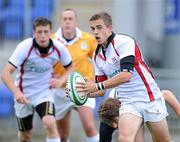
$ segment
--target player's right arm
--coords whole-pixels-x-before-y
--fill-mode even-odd
[[[15,86],[12,76],[13,73],[16,69],[17,68],[12,65],[13,64],[7,63],[4,68],[2,72],[2,79],[3,81],[6,85],[12,92],[15,98],[18,103],[26,104],[27,102],[27,100],[19,89]]]
[[[27,103],[27,99],[25,97],[19,89],[15,84],[12,76],[13,72],[19,67],[20,67],[20,66],[25,59],[27,54],[28,54],[30,48],[32,44],[32,38],[28,38],[30,39],[27,39],[18,44],[15,50],[9,59],[8,63],[5,66],[2,73],[2,79],[3,81],[9,89],[10,89],[18,103],[22,103],[23,104]]]

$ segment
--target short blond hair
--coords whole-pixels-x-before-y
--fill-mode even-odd
[[[95,14],[89,19],[89,21],[93,21],[101,19],[103,20],[106,26],[112,25],[112,19],[110,15],[108,13],[104,12],[100,12]]]

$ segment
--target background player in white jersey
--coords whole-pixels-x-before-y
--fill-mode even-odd
[[[135,40],[129,36],[120,34],[116,34],[112,32],[112,20],[110,15],[106,12],[102,12],[94,15],[90,18],[90,26],[97,41],[98,45],[94,55],[94,62],[96,82],[95,84],[93,81],[87,79],[86,84],[81,83],[77,86],[79,86],[79,91],[87,92],[85,94],[93,93],[89,95],[93,97],[97,96],[99,90],[101,92],[109,88],[115,88],[118,93],[118,97],[122,104],[120,108],[119,115],[119,122],[118,126],[120,131],[118,140],[121,142],[133,142],[136,134],[143,122],[146,122],[150,127],[151,133],[157,142],[170,142],[169,132],[166,120],[166,116],[168,115],[164,100],[161,92],[154,80],[154,79],[149,69],[145,63],[143,59],[137,44]],[[104,80],[101,78],[104,77]]]
[[[36,19],[33,25],[33,38],[29,38],[24,40],[19,44],[10,58],[7,65],[3,68],[2,79],[7,86],[12,92],[15,98],[15,112],[17,119],[19,130],[19,142],[27,142],[31,141],[33,124],[32,123],[34,111],[37,112],[41,119],[47,135],[47,142],[61,142],[57,130],[56,123],[54,115],[55,115],[53,99],[53,93],[51,87],[55,82],[51,81],[53,70],[53,65],[58,59],[68,71],[69,73],[72,69],[72,62],[71,57],[69,53],[62,43],[58,41],[50,39],[52,26],[51,21],[45,18],[41,17]],[[15,85],[13,80],[12,75],[15,70],[17,70]],[[64,78],[64,82],[65,82],[67,78]]]
[[[77,17],[76,12],[72,9],[64,9],[61,15],[61,26],[57,31],[52,37],[53,38],[57,39],[65,44],[71,55],[73,60],[73,63],[75,70],[83,75],[93,79],[94,76],[93,65],[91,61],[93,53],[94,52],[97,45],[96,39],[90,34],[86,32],[80,30],[77,26]],[[55,91],[55,104],[56,116],[58,131],[62,142],[68,142],[70,130],[71,112],[71,111],[74,107],[78,112],[82,125],[86,135],[87,139],[88,142],[99,142],[99,136],[96,129],[94,122],[93,114],[93,110],[95,106],[95,98],[89,98],[86,103],[82,106],[78,107],[67,98],[66,95],[64,88]],[[58,62],[54,67],[54,72],[55,76],[58,76],[63,77],[64,71],[60,63]]]

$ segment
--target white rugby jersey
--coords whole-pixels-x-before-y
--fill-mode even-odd
[[[151,72],[148,67],[145,63],[138,47],[135,40],[132,38],[126,35],[118,34],[114,34],[114,33],[109,37],[108,41],[108,45],[104,54],[103,55],[102,46],[99,45],[96,50],[93,57],[93,61],[95,69],[95,75],[101,77],[106,76],[107,78],[111,78],[120,72],[121,72],[120,61],[123,58],[132,55],[136,58],[135,59],[134,68],[132,73],[132,77],[129,82],[127,82],[116,87],[116,91],[118,92],[118,96],[121,102],[124,103],[129,103],[137,101],[145,101],[145,102],[154,100],[161,97],[162,95],[160,90],[155,82]]]
[[[66,66],[70,64],[72,60],[70,55],[65,46],[61,43],[55,40],[52,40],[52,45],[48,53],[44,55],[44,56],[40,54],[39,50],[37,49],[33,43],[33,38],[28,38],[20,43],[17,47],[12,55],[8,61],[16,67],[17,67],[17,72],[15,82],[16,86],[20,88],[20,89],[26,97],[32,96],[33,95],[37,95],[40,93],[48,94],[52,94],[51,90],[49,87],[49,82],[52,76],[53,70],[53,66],[55,62],[55,61],[60,60],[61,64],[65,66]]]

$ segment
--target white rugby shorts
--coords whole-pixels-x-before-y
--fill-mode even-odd
[[[68,112],[72,109],[78,107],[82,107],[80,106],[75,105],[73,102],[72,103],[69,97],[67,97],[67,94],[66,94],[64,89],[56,89],[54,90],[54,94],[55,110],[55,115],[57,120],[62,119],[67,113]],[[88,98],[87,102],[82,106],[86,106],[91,108],[94,109],[95,107],[95,98]]]
[[[16,102],[18,101],[14,100],[15,104],[14,102],[15,113],[17,117],[22,118],[23,118],[31,114],[33,114],[34,108],[35,107],[40,104],[44,102],[50,102],[54,103],[53,93],[51,94],[45,92],[47,91],[44,91],[44,93],[39,94],[32,96],[31,96],[27,98],[28,100],[28,104],[21,104]]]
[[[128,104],[124,104],[124,105],[122,104],[119,110],[119,114],[121,115],[125,113],[130,113],[140,117],[143,118],[144,122],[157,122],[163,119],[168,116],[168,114],[164,99],[163,97],[160,98],[154,101],[148,102],[135,102]]]

